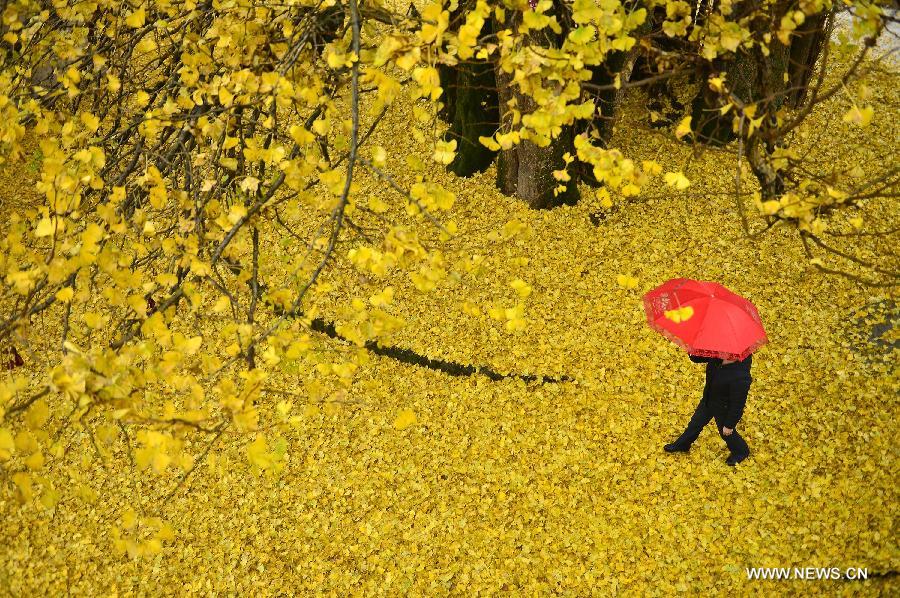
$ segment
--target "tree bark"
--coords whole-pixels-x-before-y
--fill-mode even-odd
[[[517,194],[519,164],[516,146],[508,150],[501,150],[498,154],[496,176],[496,186],[503,193],[510,196]],[[504,72],[499,65],[495,63],[495,72],[498,89],[498,104],[500,120],[499,130],[506,133],[513,128],[512,115],[508,105],[513,98],[512,87],[512,74]]]
[[[453,121],[455,107],[457,84],[457,75],[458,67],[445,64],[438,64],[437,68],[439,75],[440,85],[443,91],[440,99],[442,104],[436,115],[450,125]]]
[[[497,154],[479,142],[479,136],[489,137],[496,131],[499,121],[497,85],[492,62],[473,58],[454,65],[439,65],[438,69],[443,95],[443,105],[437,115],[450,125],[444,136],[444,140],[457,140],[456,156],[446,169],[457,175],[466,177],[488,168]],[[458,28],[465,18],[466,10],[470,5],[463,1],[449,17],[452,27]],[[491,34],[493,30],[493,19],[487,18],[478,37]]]
[[[459,176],[467,177],[475,173],[486,170],[494,160],[496,153],[478,141],[481,136],[490,137],[497,129],[499,122],[499,112],[497,86],[493,64],[489,61],[473,59],[454,66],[453,86],[452,115],[449,128],[445,135],[445,140],[455,139],[457,143],[457,152],[455,158],[448,166],[448,170]],[[486,19],[481,35],[492,33],[492,19]]]
[[[592,74],[590,83],[597,86],[614,86],[606,89],[591,91],[589,95],[595,100],[598,111],[594,118],[576,133],[592,129],[603,147],[608,147],[614,132],[619,113],[619,108],[625,93],[624,84],[630,80],[641,52],[641,45],[636,43],[629,51],[614,51],[607,54],[605,60],[602,64],[590,67]],[[593,187],[602,186],[593,173],[593,167],[576,159],[576,167],[580,177],[584,182]],[[648,32],[651,28],[651,17],[648,16],[647,21],[631,34],[638,37]],[[623,86],[618,89],[614,87],[617,78]],[[637,3],[632,3],[632,9]]]
[[[570,180],[565,183],[565,190],[556,195],[554,191],[561,183],[554,178],[553,171],[567,168],[563,155],[568,152],[575,157],[574,141],[575,131],[574,125],[564,125],[559,136],[553,138],[548,146],[542,148],[528,140],[523,140],[508,150],[501,150],[497,165],[497,186],[503,193],[510,194],[514,193],[535,209],[543,209],[565,204],[573,205],[578,202],[577,174],[570,171]],[[533,111],[538,107],[532,98],[520,92],[512,82],[512,74],[503,72],[498,66],[495,71],[499,92],[501,130],[508,131],[512,125],[508,102],[513,99],[522,116]],[[529,34],[528,39],[532,44],[545,46],[558,45],[568,32],[563,25],[563,34],[556,35],[547,30]],[[521,13],[512,11],[507,14],[505,25],[515,28],[521,21]],[[559,15],[566,8],[559,2],[552,11]],[[564,19],[557,17],[562,25]]]
[[[565,204],[574,205],[579,199],[576,176],[572,176],[566,184],[566,190],[554,196],[554,190],[561,183],[553,177],[553,171],[565,168],[564,154],[568,152],[574,156],[574,128],[570,125],[562,127],[562,132],[545,147],[541,147],[528,140],[524,140],[507,150],[501,150],[497,165],[497,187],[507,195],[515,194],[537,210]],[[500,84],[501,112],[501,123],[511,123],[511,117],[505,99],[515,99],[516,105],[522,114],[527,114],[537,107],[532,98],[518,91],[510,82],[511,74],[500,73],[497,80]]]
[[[785,46],[774,35],[769,45],[770,55],[765,57],[757,46],[749,51],[741,47],[730,57],[721,57],[701,67],[701,88],[692,105],[692,123],[695,137],[703,142],[718,146],[736,139],[732,115],[720,115],[721,97],[706,85],[707,78],[717,73],[726,73],[726,85],[743,103],[761,103],[756,114],[761,115],[763,111],[773,112],[787,102],[789,106],[798,106],[804,99],[815,63],[826,40],[828,13],[821,13],[808,17],[791,39],[790,46]],[[770,29],[777,24],[790,6],[789,2],[781,2],[766,19],[757,19],[752,26],[756,32]],[[741,7],[750,12],[758,7],[758,0],[754,0]]]
[[[733,129],[733,114],[722,115],[719,110],[723,104],[719,93],[711,89],[707,83],[709,77],[724,73],[726,87],[742,102],[747,104],[760,103],[757,114],[770,110],[776,110],[783,104],[786,86],[784,76],[787,71],[789,49],[773,37],[769,45],[770,55],[765,57],[756,45],[750,50],[740,47],[729,57],[720,57],[702,66],[700,79],[701,87],[692,104],[692,128],[695,136],[698,140],[711,145],[724,145],[736,139],[737,134]]]
[[[797,108],[804,102],[815,65],[824,44],[830,36],[833,22],[833,12],[824,12],[808,17],[796,31],[796,36],[792,40],[790,50],[788,72],[788,102],[791,107]]]

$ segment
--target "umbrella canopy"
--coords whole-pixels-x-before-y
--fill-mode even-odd
[[[689,354],[733,360],[742,360],[768,341],[756,307],[748,300],[734,293],[718,283],[675,277],[642,296],[648,325],[686,350]]]

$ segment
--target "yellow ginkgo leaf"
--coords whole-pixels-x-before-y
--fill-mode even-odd
[[[781,206],[780,202],[777,200],[768,200],[761,203],[761,210],[763,214],[768,215],[772,215],[776,213],[780,210]]]
[[[675,131],[676,137],[680,139],[687,135],[691,133],[691,122],[692,118],[691,116],[687,116],[680,122]]]
[[[516,279],[510,282],[510,286],[515,289],[519,297],[523,299],[528,297],[532,293],[532,288],[524,281],[520,279]]]
[[[245,206],[241,204],[234,204],[231,208],[228,215],[228,221],[232,223],[232,224],[236,224],[247,215],[247,210]]]
[[[626,289],[632,289],[636,288],[638,283],[638,279],[630,275],[624,274],[619,274],[616,278],[617,283],[622,287]]]
[[[44,456],[41,451],[37,451],[24,460],[25,465],[32,471],[36,471],[42,468],[45,462]]]
[[[219,88],[218,95],[219,102],[224,106],[229,106],[233,103],[234,95],[224,86]]]
[[[247,457],[251,464],[262,469],[266,469],[272,465],[272,457],[268,452],[268,447],[264,435],[258,433],[253,442],[247,445]]]
[[[39,221],[35,231],[35,236],[40,237],[51,236],[54,232],[54,225],[53,221],[49,218],[45,217]]]
[[[672,310],[668,310],[664,312],[665,317],[677,323],[681,323],[690,319],[694,315],[694,310],[692,306],[683,306]]]
[[[73,298],[74,294],[74,289],[71,287],[65,287],[57,292],[54,297],[59,301],[63,303],[68,303]]]
[[[650,175],[653,176],[660,174],[663,168],[656,162],[651,160],[643,160],[642,163],[642,167],[645,172]]]
[[[3,428],[0,431],[0,462],[10,459],[15,450],[15,445],[13,436],[9,429]]]
[[[437,162],[446,165],[452,162],[456,154],[457,141],[455,139],[448,141],[438,141],[436,144],[436,148],[432,158]]]
[[[492,151],[500,151],[501,147],[492,137],[480,136],[479,138],[479,142],[486,147]]]
[[[385,149],[381,146],[377,146],[372,148],[372,162],[375,166],[380,168],[385,166],[387,158],[387,153]]]
[[[397,66],[406,71],[409,71],[419,60],[421,53],[420,49],[417,47],[411,51],[404,54],[395,59]]]
[[[862,127],[869,125],[874,115],[874,109],[870,106],[860,108],[854,104],[842,118],[843,122],[853,124]]]
[[[10,476],[18,491],[17,496],[17,500],[21,503],[25,503],[31,500],[33,496],[33,482],[31,477],[28,473],[22,472],[18,472]]]
[[[519,131],[511,131],[507,133],[499,133],[496,135],[496,139],[500,147],[505,150],[511,149],[516,144],[520,142],[521,137]]]
[[[681,171],[677,172],[670,172],[666,173],[664,179],[667,185],[674,187],[679,190],[686,189],[690,184],[690,182]]]
[[[227,310],[230,304],[230,298],[226,295],[220,296],[212,307],[212,312],[218,314],[222,313]]]
[[[393,424],[394,429],[402,430],[416,423],[416,416],[412,409],[403,409],[398,415]]]
[[[47,403],[43,400],[37,400],[29,409],[25,418],[28,427],[33,430],[38,430],[45,424],[49,417],[49,409]]]
[[[461,304],[461,310],[466,314],[472,316],[476,316],[480,315],[480,310],[477,305],[470,301],[466,301]],[[495,319],[499,319],[499,316]]]
[[[88,112],[84,112],[79,116],[82,122],[89,131],[94,132],[98,130],[100,123],[100,119],[96,116]]]
[[[393,300],[394,292],[394,288],[388,285],[382,292],[372,295],[369,300],[372,305],[376,307],[383,307],[389,305]]]
[[[146,16],[145,9],[142,7],[130,13],[126,18],[125,21],[128,26],[132,28],[139,28],[144,25],[146,20]]]
[[[122,528],[127,530],[133,528],[138,522],[138,518],[137,514],[130,508],[123,512],[120,519]]]

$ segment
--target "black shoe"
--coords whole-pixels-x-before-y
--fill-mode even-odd
[[[674,443],[669,443],[664,446],[664,450],[670,453],[681,452],[685,452],[685,453],[689,451],[689,447],[683,447]]]
[[[734,466],[742,461],[748,457],[749,453],[748,454],[738,457],[734,455],[730,455],[726,460],[726,464],[730,466]]]

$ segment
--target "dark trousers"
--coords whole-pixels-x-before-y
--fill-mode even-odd
[[[749,455],[749,448],[745,440],[741,437],[736,428],[727,436],[722,433],[722,422],[725,416],[726,405],[714,398],[708,400],[705,396],[700,401],[694,413],[685,430],[673,444],[681,448],[688,448],[696,440],[703,429],[711,419],[715,419],[718,432],[720,436],[726,443],[732,455],[739,457]]]

